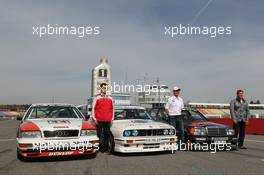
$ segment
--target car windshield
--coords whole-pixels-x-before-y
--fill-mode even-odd
[[[31,119],[48,118],[83,118],[81,113],[75,107],[63,106],[35,106],[37,107],[32,107],[27,113],[25,118],[27,119]]]
[[[132,119],[144,119],[149,120],[152,118],[147,114],[146,110],[142,109],[115,109],[115,114],[114,118],[115,120]]]
[[[187,111],[190,113],[190,120],[193,122],[206,122],[207,120],[203,115],[196,111],[191,110]]]

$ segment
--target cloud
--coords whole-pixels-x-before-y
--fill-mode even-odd
[[[0,95],[1,103],[30,103],[50,101],[53,95],[58,101],[78,104],[83,103],[90,94],[90,83],[91,71],[99,62],[100,57],[104,56],[108,57],[112,70],[114,80],[118,82],[125,80],[126,75],[129,82],[136,82],[147,74],[152,83],[158,76],[162,84],[167,84],[171,87],[177,85],[183,88],[183,95],[185,100],[227,102],[233,95],[236,88],[246,89],[249,99],[259,99],[264,102],[264,97],[261,90],[263,86],[260,75],[263,75],[263,44],[261,16],[255,15],[254,11],[259,11],[263,1],[254,2],[222,1],[213,1],[207,9],[196,20],[197,25],[233,25],[233,35],[214,39],[210,39],[206,37],[186,36],[172,39],[164,36],[164,25],[177,25],[181,23],[185,24],[191,21],[199,10],[207,1],[201,0],[199,1],[178,2],[144,1],[135,1],[131,2],[117,1],[111,3],[104,1],[91,2],[85,1],[72,2],[52,1],[45,2],[39,1],[31,2],[27,1],[23,4],[12,1],[1,2],[0,9],[1,40],[0,45],[1,60],[0,71],[1,90]],[[46,25],[48,24],[69,25],[97,25],[101,27],[101,35],[97,37],[82,38],[68,37],[46,37],[41,39],[32,35],[32,25]],[[244,10],[250,10],[247,14]]]

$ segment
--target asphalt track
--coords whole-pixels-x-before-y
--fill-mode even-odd
[[[192,175],[223,175],[227,174],[234,175],[238,174],[241,175],[251,174],[249,175],[263,174],[264,170],[264,136],[247,135],[246,138],[245,145],[249,149],[227,152],[220,152],[214,153],[206,152],[178,151],[174,154],[165,153],[139,154],[125,155],[121,154],[113,155],[98,153],[97,157],[93,159],[85,157],[73,158],[70,157],[60,158],[38,159],[31,162],[22,162],[16,158],[16,130],[19,123],[20,122],[12,120],[10,121],[0,121],[0,175],[7,175],[67,175],[65,174],[74,175],[133,175],[137,174],[142,175],[167,175],[181,174]]]

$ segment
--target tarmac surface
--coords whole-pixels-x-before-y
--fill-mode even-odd
[[[14,120],[7,121],[0,121],[0,175],[29,175],[80,175],[133,175],[137,174],[142,175],[171,175],[175,174],[179,175],[183,174],[190,175],[223,175],[227,174],[234,175],[248,175],[263,174],[264,170],[264,136],[246,135],[245,146],[249,149],[245,150],[212,153],[204,151],[178,151],[174,154],[166,153],[136,154],[127,155],[123,154],[110,155],[99,153],[96,158],[79,157],[75,158],[70,157],[58,158],[39,159],[29,162],[24,162],[17,159],[16,154],[16,132],[19,122]]]

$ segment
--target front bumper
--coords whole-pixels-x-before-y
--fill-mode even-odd
[[[131,153],[148,152],[152,152],[169,151],[173,151],[177,150],[177,136],[170,136],[166,137],[136,137],[138,138],[133,137],[119,138],[115,138],[115,150],[116,152],[125,153]]]
[[[238,139],[236,137],[230,136],[218,136],[214,137],[204,136],[193,136],[188,138],[188,139],[190,142],[199,143],[229,143],[233,145],[237,144]]]
[[[58,156],[78,155],[87,154],[94,154],[98,151],[99,147],[99,141],[97,136],[88,136],[90,137],[85,137],[61,139],[51,140],[52,139],[47,140],[42,138],[35,139],[23,138],[18,138],[17,141],[17,148],[18,154],[19,154],[24,157],[37,157]]]
[[[179,147],[180,150],[186,150],[184,149],[191,150],[212,151],[214,152],[217,151],[228,151],[232,150],[237,149],[237,141],[238,139],[232,136],[215,137],[201,136],[191,136],[193,137],[188,137],[186,146],[181,144]]]

